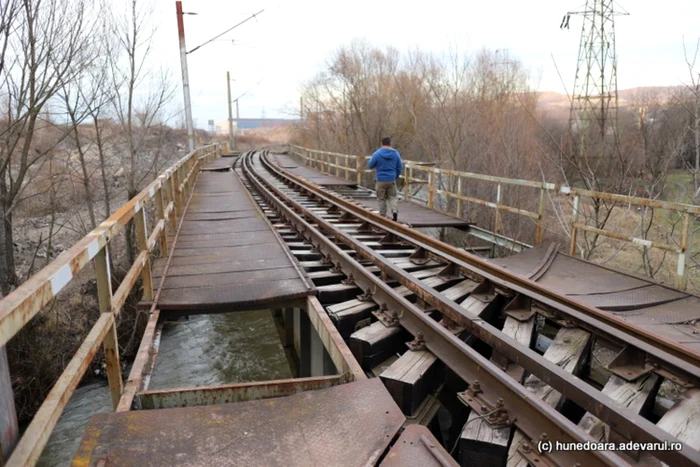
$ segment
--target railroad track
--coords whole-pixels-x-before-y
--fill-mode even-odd
[[[700,465],[700,453],[684,443],[682,449],[647,452],[575,451],[553,451],[543,456],[534,448],[540,441],[583,442],[598,438],[603,423],[615,434],[611,439],[647,443],[682,443],[660,423],[656,424],[639,414],[642,396],[655,393],[664,377],[686,388],[697,387],[700,377],[700,355],[674,342],[667,341],[620,318],[549,289],[533,281],[546,265],[538,265],[526,278],[362,208],[347,198],[318,187],[274,165],[264,153],[250,153],[243,155],[236,169],[318,288],[320,300],[367,370],[407,339],[411,350],[426,352],[469,385],[467,390],[454,390],[453,396],[472,409],[467,423],[491,433],[499,446],[510,451],[508,464],[570,465],[658,465],[658,460],[674,466]],[[586,363],[593,339],[602,339],[623,350],[613,370],[618,392],[610,391],[575,376]],[[542,354],[530,348],[536,325],[545,321],[560,326],[548,350]],[[570,403],[586,415],[567,418],[560,410]],[[635,396],[620,404],[620,390],[636,388]],[[441,392],[449,391],[452,385],[445,383]],[[362,328],[372,315],[377,320]],[[505,444],[497,439],[505,435]]]

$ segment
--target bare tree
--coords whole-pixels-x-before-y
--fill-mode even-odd
[[[0,254],[0,291],[6,295],[17,282],[14,260],[12,220],[12,212],[19,202],[35,167],[44,162],[46,154],[56,145],[40,148],[34,144],[34,137],[50,123],[41,120],[42,109],[58,92],[64,83],[71,80],[84,61],[90,59],[86,54],[86,46],[89,41],[89,25],[84,14],[90,10],[83,0],[18,0],[8,5],[17,6],[4,33],[4,43],[1,47],[2,74],[0,78],[0,91],[5,97],[3,104],[4,121],[0,133],[2,143],[0,151],[0,242],[4,245]]]
[[[173,95],[173,86],[165,72],[155,73],[147,65],[147,60],[152,50],[154,29],[148,21],[151,16],[151,7],[146,1],[130,0],[127,11],[122,15],[116,15],[112,23],[112,35],[115,42],[114,47],[108,50],[112,91],[114,96],[113,103],[116,119],[121,128],[120,145],[124,156],[122,161],[127,181],[127,195],[129,199],[137,195],[141,185],[150,175],[150,171],[158,159],[158,134],[162,130],[161,113]],[[127,249],[129,264],[133,263],[135,256],[135,245],[132,223],[127,228]]]

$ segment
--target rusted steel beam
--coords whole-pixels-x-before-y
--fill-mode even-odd
[[[306,310],[312,325],[321,339],[326,350],[329,354],[338,371],[342,374],[347,373],[351,374],[351,380],[359,380],[366,379],[366,375],[362,369],[338,331],[331,321],[323,307],[315,296],[308,296]]]
[[[636,414],[621,408],[609,398],[580,380],[572,380],[567,373],[531,350],[503,335],[501,331],[482,321],[463,314],[458,304],[443,297],[433,289],[413,281],[409,274],[384,260],[375,256],[371,250],[342,232],[335,232],[335,237],[352,246],[359,255],[370,260],[387,274],[411,289],[417,296],[433,306],[499,352],[563,393],[568,397],[630,438],[644,442],[674,441],[670,435]],[[397,297],[389,287],[373,275],[367,273],[363,267],[317,230],[302,219],[291,209],[275,198],[267,189],[284,199],[298,210],[303,208],[261,178],[266,187],[258,186],[262,192],[290,222],[296,223],[317,239],[323,252],[332,256],[334,261],[339,261],[343,270],[354,274],[355,282],[366,291],[370,291],[376,301],[387,303],[390,310],[395,310],[400,318],[406,316],[409,322],[405,327],[415,335],[419,330],[419,324],[413,321],[416,314],[425,319],[423,312],[402,297]],[[680,465],[694,465],[700,463],[700,453],[691,449],[680,452],[666,452],[659,455],[665,460]],[[427,347],[467,381],[475,379],[475,373],[462,366],[462,374],[454,368],[443,358],[444,352]],[[320,217],[308,212],[307,217],[312,219],[321,230],[332,231],[333,227]],[[349,203],[343,202],[344,208],[355,212],[358,218],[368,221],[373,217],[371,213],[363,215]],[[489,367],[480,367],[483,371],[491,370],[508,379],[509,384],[514,382],[491,363]],[[305,189],[312,191],[320,198],[331,199],[319,190],[307,185]],[[518,282],[526,284],[532,282],[515,275]],[[512,289],[512,283],[500,279],[502,285]],[[523,286],[519,292],[532,296],[534,295]],[[399,228],[386,228],[388,232],[399,234]],[[518,416],[533,417],[534,413],[522,413]],[[497,386],[498,376],[490,375],[497,378],[491,382]],[[396,223],[385,221],[389,226],[394,227]],[[435,251],[433,247],[426,244],[425,248]],[[462,261],[454,260],[458,264],[466,266]],[[294,179],[299,178],[287,174],[286,177]],[[518,398],[517,392],[512,394],[512,398]],[[345,200],[335,199],[336,204]],[[526,433],[528,428],[519,427]],[[436,323],[428,318],[431,325]],[[557,297],[555,293],[549,300]],[[375,223],[383,223],[371,219]],[[550,419],[549,423],[557,423]]]
[[[131,410],[132,404],[137,392],[146,386],[146,381],[155,365],[158,352],[159,336],[160,336],[158,323],[159,323],[160,310],[156,309],[151,313],[127,381],[125,383],[123,392],[115,411],[120,412]]]
[[[214,386],[169,389],[144,391],[136,394],[142,409],[157,409],[222,404],[269,398],[283,397],[302,392],[328,388],[340,384],[352,381],[352,376],[348,373],[338,375],[266,381],[261,381]]]
[[[114,323],[114,315],[110,313],[102,313],[93,327],[59,378],[49,394],[42,404],[7,463],[7,467],[34,465],[39,458],[63,410],[84,374],[108,332]]]

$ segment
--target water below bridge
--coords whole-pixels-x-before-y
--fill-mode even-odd
[[[293,377],[269,310],[222,314],[190,316],[179,321],[165,323],[156,365],[149,388],[154,389],[214,385],[261,380],[271,380]],[[93,414],[110,412],[111,404],[107,384],[98,382],[80,387],[74,394],[62,415],[39,461],[38,466],[65,466],[70,464],[88,420]]]

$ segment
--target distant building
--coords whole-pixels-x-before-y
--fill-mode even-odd
[[[229,134],[229,124],[228,120],[224,120],[216,123],[216,134],[219,135],[224,135],[224,136]],[[233,122],[233,127],[234,135],[237,131],[237,124],[235,120]]]

